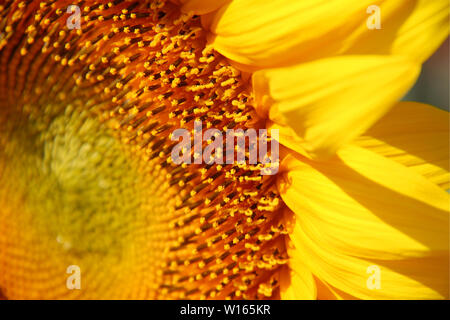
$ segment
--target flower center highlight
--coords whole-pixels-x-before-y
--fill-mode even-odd
[[[279,273],[286,262],[285,238],[286,228],[282,222],[282,204],[274,184],[274,177],[261,175],[261,166],[246,162],[235,164],[176,164],[171,161],[171,152],[176,143],[170,139],[170,133],[179,127],[194,132],[194,121],[202,121],[207,128],[228,129],[263,129],[265,123],[255,115],[248,85],[225,59],[208,47],[199,17],[181,14],[175,5],[163,1],[119,1],[91,4],[83,1],[81,29],[68,30],[66,24],[68,3],[62,1],[34,2],[25,7],[16,1],[8,1],[0,11],[0,72],[0,124],[4,127],[0,134],[0,289],[9,298],[231,298],[278,298]],[[79,265],[83,284],[80,290],[68,290],[66,286],[68,265]]]

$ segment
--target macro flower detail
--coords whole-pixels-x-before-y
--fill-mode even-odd
[[[0,298],[13,299],[381,299],[448,298],[449,229],[449,113],[424,104],[399,101],[416,81],[422,64],[448,36],[448,2],[443,0],[313,1],[203,0],[27,1],[7,0],[0,7]],[[173,132],[180,129],[193,133],[195,123],[224,132],[228,130],[268,130],[267,149],[274,143],[269,130],[279,130],[279,169],[275,175],[262,175],[263,162],[207,163],[174,163],[171,154],[174,147]],[[366,8],[377,4],[383,13],[382,30],[368,30]],[[67,288],[67,267],[76,265],[81,273],[81,288],[73,290]],[[379,268],[383,282],[376,290],[366,285],[371,265]],[[80,28],[68,28],[69,6],[80,7]],[[252,145],[245,145],[245,159],[250,157]],[[193,160],[199,157],[194,149],[188,151]],[[200,140],[205,148],[212,140]]]

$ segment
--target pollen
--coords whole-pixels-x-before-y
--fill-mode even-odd
[[[279,274],[287,261],[285,241],[287,227],[282,220],[283,205],[274,183],[274,176],[261,176],[259,164],[174,164],[171,158],[173,130],[181,128],[194,132],[194,121],[202,121],[205,127],[218,129],[224,132],[228,129],[262,129],[266,124],[255,114],[251,91],[248,84],[228,61],[210,47],[198,16],[181,13],[178,7],[167,1],[70,1],[81,8],[80,30],[67,28],[67,1],[7,1],[0,8],[0,197],[0,291],[8,298],[256,299],[279,298]],[[68,265],[78,265],[82,273],[82,289],[71,291],[66,286]]]

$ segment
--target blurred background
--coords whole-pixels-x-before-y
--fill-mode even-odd
[[[449,62],[449,39],[441,46],[441,47],[423,66],[422,72],[416,84],[403,100],[427,103],[448,111],[449,109],[449,75],[450,71]]]

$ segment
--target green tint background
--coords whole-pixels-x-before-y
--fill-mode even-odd
[[[438,107],[442,109],[449,110],[449,71],[450,73],[449,64],[449,40],[447,40],[441,47],[423,66],[422,72],[415,86],[404,99],[408,101],[416,101],[430,104]]]

